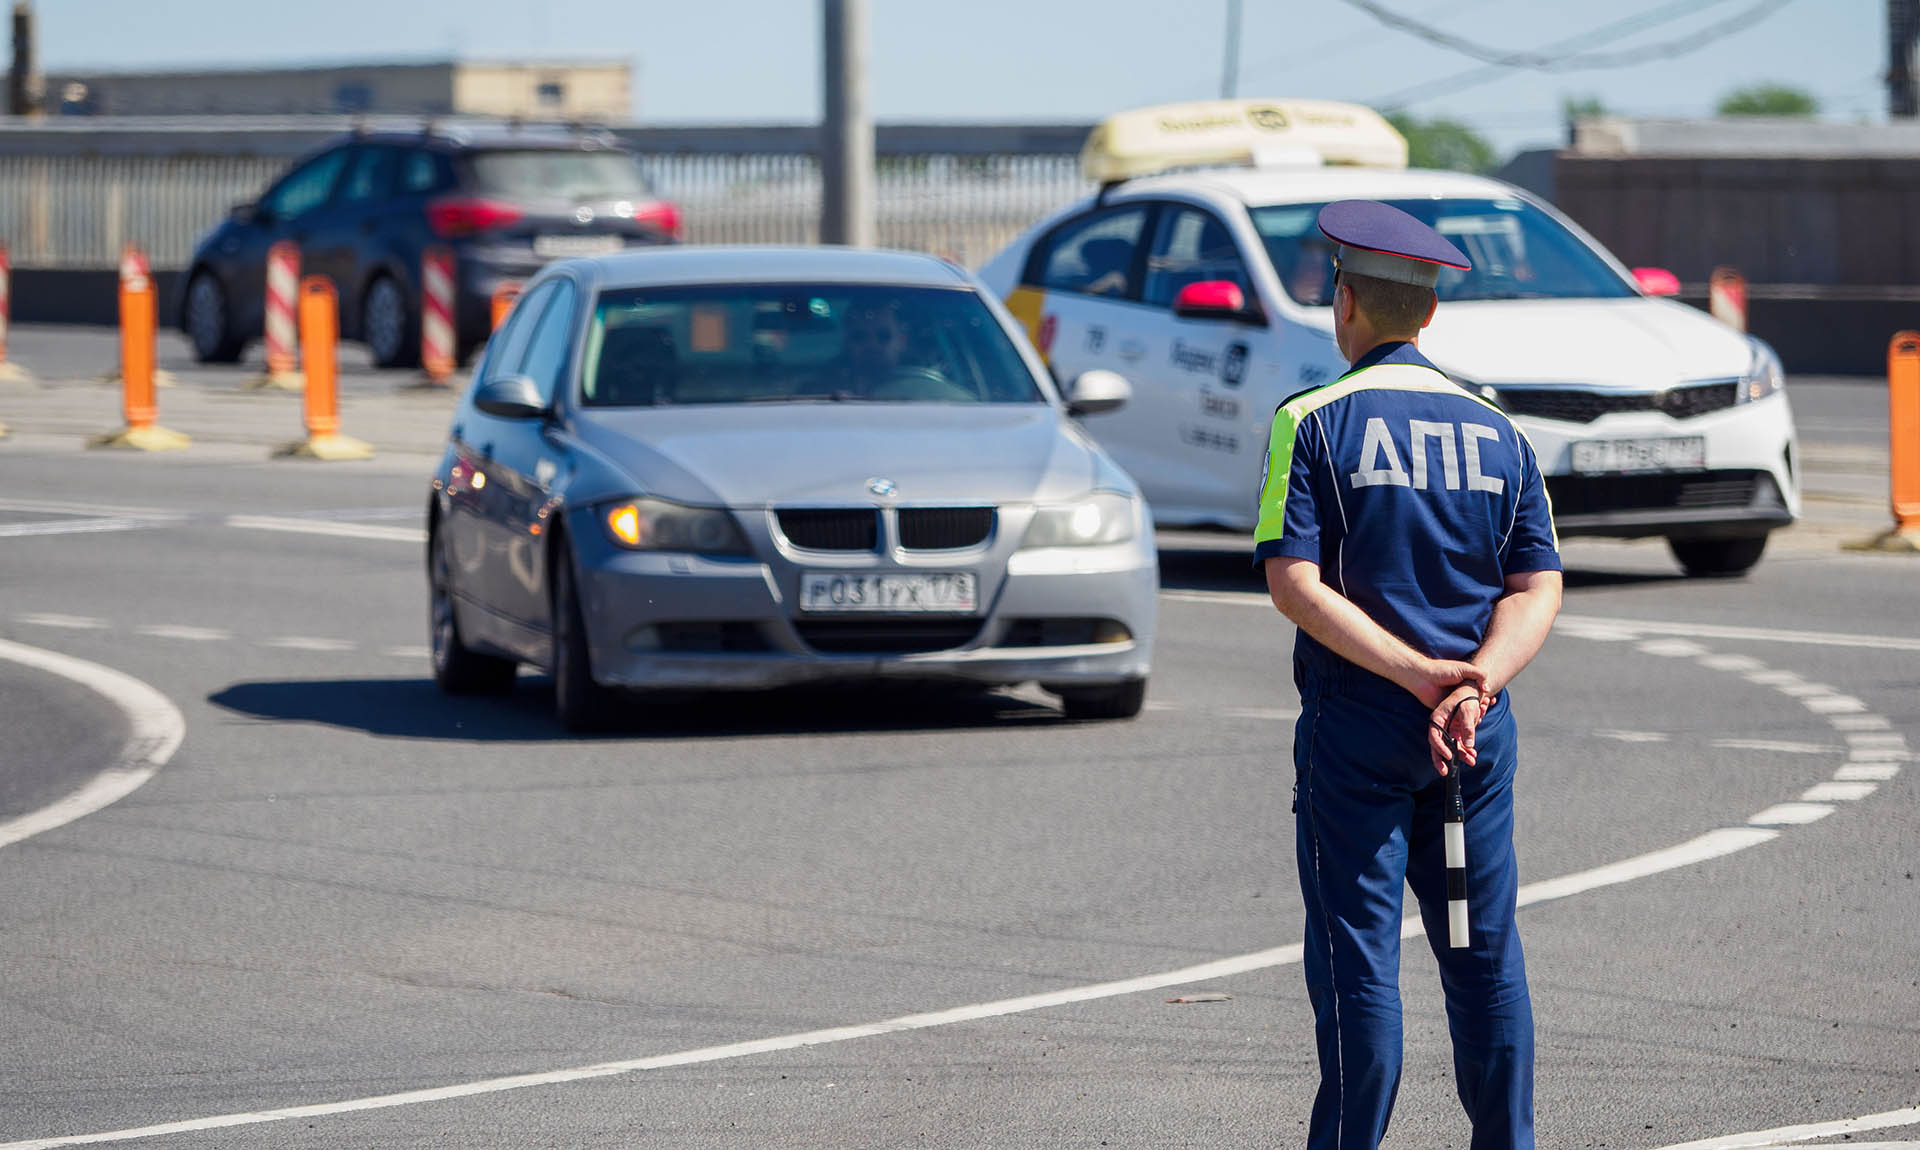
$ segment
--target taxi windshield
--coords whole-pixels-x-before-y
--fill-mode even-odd
[[[599,297],[588,336],[581,377],[582,399],[587,406],[653,406],[699,404],[838,402],[941,403],[1044,403],[1044,395],[1006,330],[972,290],[871,285],[782,283],[712,285],[606,291]]]
[[[1544,212],[1520,199],[1429,199],[1385,201],[1433,227],[1467,255],[1473,270],[1442,269],[1436,289],[1441,301],[1545,298],[1562,299],[1630,297],[1636,292],[1601,256]],[[1330,306],[1333,287],[1332,246],[1314,222],[1324,204],[1293,204],[1251,208],[1250,215],[1282,285],[1295,302],[1307,306]]]

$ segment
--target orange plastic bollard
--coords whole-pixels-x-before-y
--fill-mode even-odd
[[[157,305],[153,283],[142,262],[130,268],[124,262],[119,297],[120,337],[120,379],[123,391],[123,414],[127,425],[120,431],[90,440],[93,446],[127,447],[142,450],[167,450],[183,448],[189,443],[188,437],[157,425],[156,354]]]
[[[505,281],[496,287],[491,297],[490,331],[497,331],[504,322],[521,292],[522,284],[512,281]]]
[[[32,375],[18,364],[9,360],[7,350],[10,322],[10,253],[4,241],[0,241],[0,382],[32,382]]]
[[[298,339],[304,367],[303,417],[308,437],[282,446],[274,453],[329,461],[371,458],[371,445],[339,434],[339,411],[337,357],[338,325],[338,296],[332,280],[324,275],[308,275],[299,280],[298,305]]]
[[[1740,331],[1746,331],[1748,307],[1747,284],[1743,276],[1732,268],[1722,267],[1714,270],[1709,281],[1709,312],[1716,318]]]
[[[1901,533],[1920,532],[1920,332],[1902,331],[1894,336],[1889,346],[1888,367],[1890,415],[1890,480],[1891,508],[1896,524],[1895,531]]]

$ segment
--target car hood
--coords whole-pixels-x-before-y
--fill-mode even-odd
[[[684,503],[747,507],[814,502],[828,504],[872,501],[871,480],[891,481],[894,498],[906,504],[1012,502],[1071,498],[1091,488],[1103,462],[1086,437],[1049,404],[977,405],[828,403],[589,409],[575,419],[575,435],[603,461],[628,477],[637,491]]]
[[[1635,390],[1661,389],[1686,381],[1739,378],[1747,374],[1753,354],[1747,337],[1694,308],[1673,301],[1635,298],[1616,300],[1536,300],[1443,302],[1420,342],[1420,349],[1445,372],[1476,383],[1566,383]]]

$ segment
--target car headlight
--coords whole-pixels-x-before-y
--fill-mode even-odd
[[[1752,348],[1752,359],[1746,374],[1742,380],[1738,395],[1739,402],[1752,402],[1784,390],[1784,372],[1778,356],[1768,344],[1756,338],[1749,337]]]
[[[631,550],[674,551],[713,555],[747,555],[749,550],[746,538],[731,514],[723,509],[691,507],[651,498],[641,498],[604,507],[599,517],[610,540],[620,547]]]
[[[1133,537],[1135,530],[1135,500],[1130,496],[1115,492],[1094,492],[1070,503],[1038,507],[1022,541],[1021,548],[1092,545],[1121,542]]]

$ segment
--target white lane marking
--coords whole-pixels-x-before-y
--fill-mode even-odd
[[[1743,677],[1749,682],[1760,685],[1781,687],[1799,684],[1806,681],[1796,672],[1777,670],[1764,670],[1746,673]]]
[[[1604,729],[1593,731],[1595,737],[1627,743],[1661,743],[1669,741],[1670,736],[1662,732]]]
[[[381,653],[390,657],[410,659],[425,659],[431,657],[431,649],[425,646],[401,646],[389,646],[383,649]]]
[[[1801,698],[1824,695],[1832,695],[1837,693],[1835,689],[1828,685],[1808,682],[1784,683],[1778,685],[1774,688],[1781,693],[1792,697]]]
[[[1792,741],[1734,738],[1712,739],[1711,746],[1722,749],[1766,751],[1795,754],[1824,754],[1833,752],[1837,749],[1829,745]]]
[[[52,627],[68,629],[106,629],[109,625],[107,621],[98,618],[77,616],[54,613],[30,613],[15,616],[16,622],[26,625]]]
[[[231,528],[273,531],[422,544],[426,542],[426,531],[419,527],[400,527],[298,518],[249,515],[231,515],[226,518],[225,525]]]
[[[115,761],[75,792],[43,808],[0,823],[0,848],[85,816],[116,801],[143,785],[169,760],[185,735],[184,718],[172,702],[154,688],[117,670],[57,653],[0,639],[0,658],[67,678],[99,693],[126,713],[131,731]]]
[[[1226,717],[1258,720],[1281,721],[1292,721],[1301,715],[1300,709],[1247,707],[1220,708],[1216,713]]]
[[[148,637],[193,641],[224,641],[232,638],[232,632],[223,629],[167,624],[147,624],[135,626],[135,632]]]
[[[125,1141],[174,1134],[381,1109],[719,1061],[968,1022],[1219,979],[1299,962],[1304,948],[1291,944],[1166,972],[862,1024],[823,1029],[654,1056],[299,1107],[242,1112],[113,1131],[52,1137],[0,1144],[0,1150],[43,1150],[72,1145]],[[1520,887],[1518,905],[1532,905],[1722,857],[1778,837],[1778,831],[1724,827],[1682,844],[1586,871]],[[1424,933],[1416,915],[1403,922],[1402,938],[1414,938]]]
[[[1829,721],[1834,728],[1844,731],[1884,731],[1890,729],[1891,723],[1889,719],[1883,716],[1870,714],[1860,715],[1838,715],[1829,717]]]
[[[1803,825],[1816,821],[1833,813],[1834,808],[1828,805],[1804,802],[1788,802],[1774,805],[1755,814],[1748,820],[1750,824],[1761,826],[1776,825]]]
[[[1866,711],[1866,705],[1859,699],[1849,696],[1833,694],[1835,695],[1814,696],[1801,699],[1802,705],[1819,714],[1861,713]]]
[[[260,645],[282,649],[319,652],[342,652],[354,650],[358,645],[354,641],[319,637],[295,636],[282,636],[262,640]]]
[[[154,525],[154,521],[120,517],[112,518],[69,519],[44,522],[0,525],[0,537],[22,537],[101,533],[125,531]]]
[[[1608,627],[1654,635],[1670,635],[1697,638],[1777,642],[1903,651],[1920,651],[1920,639],[1900,637],[1765,628],[1620,619],[1609,617],[1561,615],[1555,625]]]
[[[1903,733],[1854,733],[1844,736],[1844,741],[1851,747],[1895,747],[1904,748],[1908,743]]]
[[[1764,663],[1750,656],[1722,654],[1711,654],[1700,657],[1697,662],[1710,669],[1733,672],[1757,671],[1764,668]]]
[[[101,516],[147,518],[178,518],[179,512],[162,508],[96,504],[95,503],[12,498],[0,498],[0,510],[45,514],[80,516]]]
[[[1824,782],[1811,787],[1800,796],[1800,801],[1810,803],[1824,803],[1840,801],[1857,801],[1871,795],[1877,788],[1877,783],[1869,781],[1850,781]]]
[[[1906,761],[1913,757],[1911,752],[1899,747],[1851,747],[1848,752],[1849,760],[1859,762],[1887,762]]]
[[[1708,653],[1706,649],[1687,639],[1668,639],[1647,640],[1636,644],[1636,650],[1649,654],[1665,657],[1691,657],[1704,655]]]
[[[1836,771],[1834,779],[1844,781],[1889,781],[1900,773],[1900,767],[1891,763],[1852,763],[1843,766]]]
[[[1257,606],[1272,609],[1273,605],[1269,595],[1257,592],[1231,592],[1176,590],[1161,590],[1161,597],[1175,601],[1238,606]]]
[[[1598,642],[1620,642],[1637,640],[1640,636],[1634,632],[1615,628],[1595,626],[1588,624],[1575,624],[1562,628],[1557,621],[1554,629],[1563,630],[1575,637]]]
[[[1920,1106],[1841,1120],[1792,1126],[1717,1137],[1666,1146],[1659,1150],[1765,1150],[1785,1144],[1862,1131],[1920,1124]],[[1865,1150],[1860,1143],[1847,1143]]]

